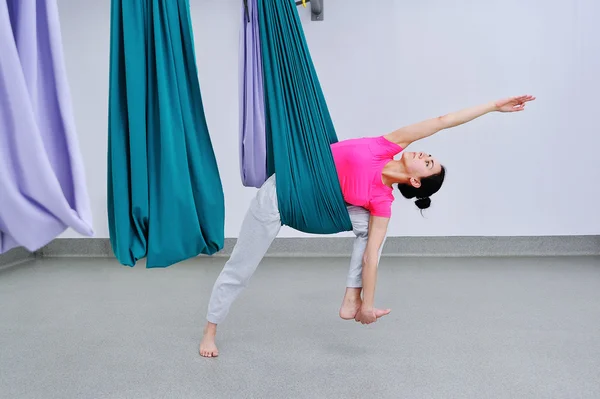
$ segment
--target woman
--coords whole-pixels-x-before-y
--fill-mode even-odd
[[[369,324],[391,311],[373,308],[378,262],[385,239],[393,200],[392,187],[395,183],[405,198],[416,198],[415,205],[422,210],[430,207],[430,197],[440,189],[445,178],[445,169],[438,160],[425,153],[404,152],[398,161],[393,157],[414,142],[446,129],[463,124],[492,111],[515,112],[524,110],[526,103],[536,98],[526,95],[484,104],[404,127],[384,136],[345,140],[331,146],[343,196],[348,205],[348,210],[356,237],[348,275],[346,292],[339,313],[341,318]],[[200,354],[205,357],[219,356],[215,341],[217,325],[225,319],[231,305],[249,281],[256,268],[281,228],[274,174],[262,186],[253,200],[243,222],[238,240],[230,258],[214,285],[208,308],[207,321],[200,347]]]

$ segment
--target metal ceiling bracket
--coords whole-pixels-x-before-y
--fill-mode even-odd
[[[310,2],[311,6],[311,20],[314,21],[323,21],[324,17],[324,0],[305,0],[305,2]],[[303,4],[302,0],[298,1],[296,1],[296,5],[298,6]]]

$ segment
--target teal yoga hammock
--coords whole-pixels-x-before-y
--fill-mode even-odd
[[[279,208],[283,224],[307,233],[329,234],[352,230],[352,226],[342,194],[331,151],[330,144],[338,141],[326,103],[307,45],[295,3],[291,0],[258,0],[258,17],[261,46],[264,87],[268,174],[276,173],[276,179]]]
[[[224,202],[222,185],[204,114],[198,78],[188,0],[112,0],[109,108],[108,203],[110,241],[115,255],[122,264],[132,266],[141,258],[147,257],[147,267],[165,267],[202,253],[211,255],[221,249],[224,243]]]

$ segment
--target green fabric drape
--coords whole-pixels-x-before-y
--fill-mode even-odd
[[[111,246],[121,264],[132,266],[141,258],[147,257],[147,267],[165,267],[200,254],[213,254],[222,248],[224,243],[224,201],[222,185],[204,114],[198,78],[188,0],[112,0],[111,20],[109,114],[108,189],[108,214]]]
[[[263,68],[267,145],[267,159],[269,174],[276,173],[277,192],[282,223],[301,231],[309,233],[328,234],[351,230],[352,226],[342,194],[331,151],[330,144],[338,141],[319,81],[309,52],[295,3],[290,0],[258,0],[258,12]]]

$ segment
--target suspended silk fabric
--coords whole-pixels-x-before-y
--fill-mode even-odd
[[[342,194],[330,146],[338,140],[307,45],[294,0],[255,0],[257,4],[264,86],[268,175],[275,173],[280,214],[283,224],[307,233],[328,234],[351,230],[352,226]]]
[[[111,21],[111,44],[109,110],[108,201],[110,241],[115,255],[122,264],[132,266],[141,258],[147,257],[146,267],[165,267],[200,254],[213,254],[222,248],[224,243],[224,201],[222,185],[204,114],[198,78],[188,0],[112,0]]]
[[[247,0],[247,7],[242,7],[242,26],[240,32],[240,133],[239,141],[240,153],[240,170],[243,186],[260,188],[267,178],[267,165],[264,100],[262,66],[258,20],[256,9],[256,0]]]
[[[59,19],[56,0],[23,1],[19,0],[0,0],[0,254],[14,247],[22,246],[31,251],[41,248],[69,227],[83,235],[93,236],[92,222],[82,160],[77,139],[69,88],[65,69]]]

